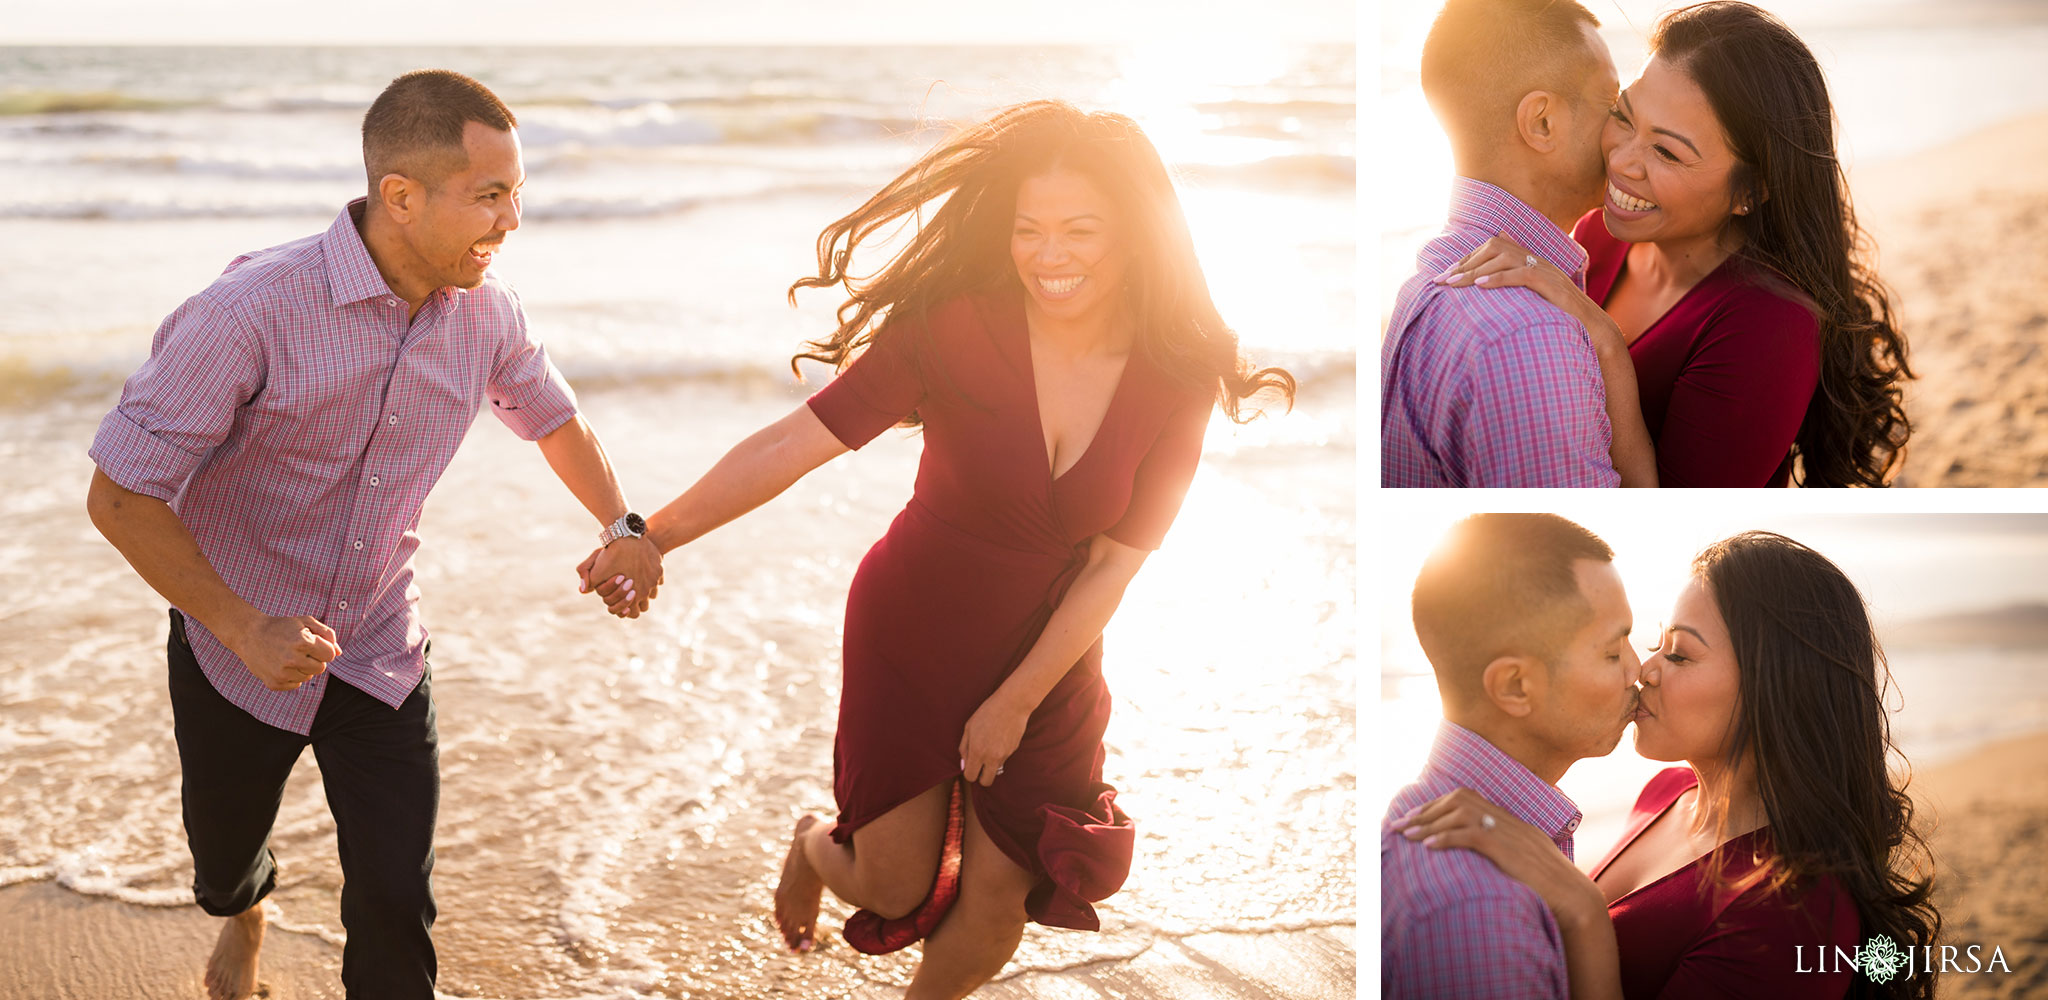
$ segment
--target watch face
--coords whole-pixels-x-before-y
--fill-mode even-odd
[[[625,523],[628,530],[635,535],[644,535],[646,530],[646,523],[643,517],[636,513],[628,513],[625,517]]]

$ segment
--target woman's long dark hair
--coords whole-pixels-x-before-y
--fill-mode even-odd
[[[789,291],[843,285],[849,297],[837,310],[839,326],[829,337],[809,342],[790,364],[810,358],[843,370],[856,352],[878,336],[894,336],[891,317],[917,315],[965,293],[1021,287],[1009,251],[1018,189],[1025,180],[1062,167],[1082,173],[1122,210],[1131,252],[1126,294],[1138,325],[1138,347],[1171,378],[1193,390],[1209,389],[1232,420],[1244,421],[1239,400],[1272,389],[1292,405],[1297,382],[1281,368],[1254,369],[1240,353],[1235,332],[1222,321],[1212,301],[1177,195],[1161,158],[1135,121],[1107,112],[1085,113],[1064,102],[1040,100],[1005,108],[986,121],[966,127],[933,149],[853,212],[825,228],[817,241],[818,271],[795,282]],[[919,224],[908,246],[871,277],[856,278],[847,272],[854,250],[883,229],[915,213]],[[943,196],[945,202],[925,218],[924,207]]]
[[[1883,702],[1891,677],[1859,591],[1833,562],[1790,538],[1766,532],[1747,532],[1711,545],[1693,563],[1726,624],[1738,666],[1740,701],[1730,743],[1730,772],[1749,761],[1769,826],[1767,836],[1773,855],[1768,874],[1774,888],[1823,875],[1832,876],[1855,902],[1865,939],[1885,935],[1903,951],[1935,943],[1941,920],[1932,902],[1932,856],[1914,822],[1914,803],[1887,768],[1893,746]],[[1932,1000],[1935,982],[1931,970],[1916,970],[1916,976],[1880,985],[1859,977],[1853,996]]]
[[[1820,381],[1795,440],[1801,486],[1886,486],[1902,459],[1911,426],[1902,404],[1902,382],[1913,377],[1907,361],[1907,343],[1895,324],[1889,291],[1863,259],[1871,243],[1856,219],[1836,150],[1833,110],[1821,69],[1805,44],[1775,17],[1747,3],[1721,0],[1676,10],[1658,23],[1650,49],[1684,72],[1704,91],[1739,163],[1731,181],[1737,201],[1751,206],[1730,223],[1743,242],[1738,256],[1778,274],[1808,299],[1820,325]]]

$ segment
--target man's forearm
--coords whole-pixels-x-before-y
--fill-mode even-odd
[[[88,511],[93,523],[156,592],[225,641],[255,627],[267,617],[233,591],[206,558],[188,529],[163,500],[126,490],[97,468],[89,491]]]
[[[556,475],[587,510],[603,525],[610,525],[629,510],[615,474],[595,433],[579,414],[538,440],[537,444]]]

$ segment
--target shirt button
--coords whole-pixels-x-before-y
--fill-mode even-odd
[[[371,486],[375,487],[380,485],[380,481],[379,477],[372,475],[369,481]]]
[[[394,298],[386,298],[383,303],[388,307],[395,307],[398,301]]]
[[[352,547],[356,550],[360,550],[363,548],[363,544],[361,540],[355,540]]]
[[[340,610],[347,610],[348,606],[348,602],[344,600],[337,603]]]
[[[398,415],[393,414],[388,417],[388,423],[395,426],[399,421]]]

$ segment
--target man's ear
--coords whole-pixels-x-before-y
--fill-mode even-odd
[[[1564,109],[1564,103],[1557,94],[1539,90],[1526,93],[1516,107],[1515,122],[1517,134],[1521,141],[1538,152],[1545,153],[1553,152],[1559,147],[1561,130],[1563,126],[1560,116]]]
[[[385,174],[380,180],[378,187],[378,203],[394,222],[403,224],[412,221],[412,215],[418,212],[425,192],[423,185],[405,175],[394,172]]]
[[[1534,712],[1543,697],[1548,681],[1548,670],[1540,660],[1526,655],[1501,656],[1487,664],[1482,673],[1481,684],[1483,696],[1501,712],[1512,717],[1523,718]]]

